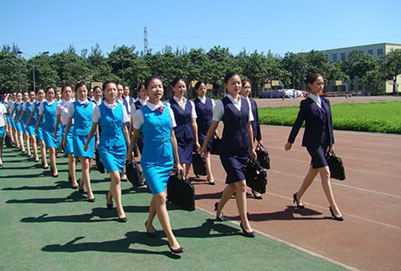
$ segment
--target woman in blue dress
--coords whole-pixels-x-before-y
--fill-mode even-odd
[[[53,177],[58,177],[58,172],[56,162],[56,149],[59,147],[60,141],[61,130],[58,126],[57,131],[57,136],[54,140],[54,133],[56,122],[56,108],[58,103],[55,101],[54,96],[55,93],[53,87],[48,87],[46,90],[46,99],[39,107],[39,116],[36,124],[35,133],[38,133],[39,126],[40,126],[44,118],[44,122],[42,126],[42,130],[44,142],[46,147],[49,151],[50,165],[51,172]]]
[[[206,137],[208,131],[210,127],[212,120],[213,110],[215,103],[213,99],[206,97],[207,90],[206,86],[202,81],[198,81],[195,85],[195,90],[197,97],[194,102],[197,118],[196,120],[198,129],[198,134],[199,144],[202,145]],[[212,146],[212,141],[209,141],[208,147],[204,157],[205,157],[205,161],[207,174],[207,179],[210,185],[215,185],[215,183],[211,168],[210,157],[210,153]]]
[[[20,116],[20,113],[22,109],[22,94],[17,92],[16,101],[14,104],[14,108],[13,109],[14,115],[13,119],[15,124],[15,131],[17,142],[17,148],[19,148],[24,154],[25,150],[25,146],[24,146],[22,125],[19,120]]]
[[[250,81],[248,80],[243,80],[242,83],[242,88],[240,94],[243,97],[248,100],[251,106],[252,116],[253,114],[254,120],[251,122],[253,134],[253,141],[257,140],[257,145],[262,144],[262,143],[259,118],[257,104],[255,100],[250,97],[251,92],[252,90],[252,86]],[[252,189],[252,193],[255,199],[263,199],[262,195],[258,192]]]
[[[44,89],[38,89],[36,93],[36,100],[32,107],[31,113],[26,125],[27,127],[32,126],[33,126],[34,132],[36,138],[34,142],[39,142],[40,146],[42,161],[42,165],[46,170],[48,167],[46,155],[46,151],[45,144],[43,138],[42,126],[44,121],[44,118],[42,118],[42,122],[40,123],[38,128],[36,132],[36,129],[35,129],[37,121],[39,117],[39,108],[41,104],[44,100],[45,94],[43,90]]]
[[[30,145],[32,146],[34,157],[34,161],[37,162],[39,161],[37,149],[36,139],[35,126],[35,122],[30,121],[30,125],[27,125],[32,112],[34,111],[35,98],[36,96],[34,91],[30,91],[29,94],[29,101],[25,102],[23,106],[22,121],[24,128],[27,133],[25,140],[26,140],[26,146],[28,153],[28,158],[31,154],[30,149]]]
[[[9,105],[10,117],[11,132],[10,132],[12,135],[12,139],[18,150],[20,147],[18,139],[18,133],[16,128],[15,117],[16,112],[15,108],[16,108],[15,104],[17,100],[17,93],[15,92],[13,92],[11,97],[12,98],[8,100]]]
[[[197,117],[194,105],[192,101],[187,100],[184,96],[186,92],[186,85],[183,79],[177,77],[171,84],[174,96],[166,104],[172,109],[177,125],[174,129],[174,132],[177,140],[179,157],[184,169],[184,178],[187,179],[192,162],[192,154],[194,150],[199,150],[200,146],[198,140],[198,136],[196,119]]]
[[[84,192],[84,184],[86,187],[89,202],[95,202],[95,198],[91,187],[90,178],[90,169],[92,160],[94,157],[95,139],[93,138],[89,141],[87,150],[83,149],[86,141],[91,127],[93,111],[95,104],[87,99],[87,94],[88,92],[85,83],[78,83],[75,87],[76,97],[77,97],[76,101],[70,103],[68,109],[68,118],[64,135],[68,135],[71,129],[73,120],[74,120],[73,131],[73,147],[74,157],[80,159],[81,167],[81,178],[79,182],[79,191],[82,195]],[[65,136],[66,142],[67,143],[66,136]]]
[[[24,109],[29,101],[29,96],[28,92],[23,92],[23,101],[21,105],[20,104],[20,109],[18,113],[18,124],[20,125],[22,132],[22,136],[24,140],[25,145],[25,149],[28,157],[31,157],[31,154],[29,136],[28,131],[25,129],[26,125],[26,121],[24,121]]]
[[[220,145],[220,159],[227,174],[226,181],[226,187],[219,202],[215,204],[216,215],[216,219],[221,221],[225,218],[221,216],[222,210],[227,201],[233,196],[236,191],[236,201],[240,216],[241,221],[240,225],[244,236],[251,237],[255,236],[247,217],[246,186],[245,170],[250,156],[257,157],[253,145],[253,137],[251,125],[251,121],[253,121],[253,117],[250,106],[248,101],[239,95],[242,87],[242,82],[238,73],[229,73],[224,78],[224,86],[228,93],[226,97],[216,103],[213,113],[213,120],[202,147],[202,154],[206,153],[207,149],[207,144],[214,135],[220,121],[223,121],[224,125],[223,133]]]
[[[72,186],[75,190],[78,186],[76,180],[75,172],[76,168],[76,160],[74,156],[73,141],[73,136],[74,126],[73,119],[68,134],[65,133],[66,128],[68,120],[68,109],[70,104],[75,101],[73,92],[71,86],[65,85],[62,89],[61,93],[63,98],[61,104],[60,102],[56,108],[57,119],[56,126],[57,128],[61,122],[62,128],[62,133],[61,137],[64,154],[68,155],[68,179],[71,183]],[[55,129],[54,133],[54,137],[56,137],[57,129]]]
[[[88,136],[84,149],[88,149],[89,143],[99,126],[101,127],[100,139],[98,146],[98,152],[107,172],[109,173],[111,178],[110,189],[106,196],[107,206],[111,210],[113,207],[113,198],[116,204],[118,219],[119,222],[126,222],[127,220],[122,204],[121,195],[121,182],[120,175],[124,168],[126,159],[127,147],[129,140],[127,128],[125,124],[128,118],[127,114],[122,105],[116,101],[117,93],[117,85],[113,82],[108,81],[103,84],[103,90],[104,98],[103,102],[94,109],[91,129]]]
[[[153,195],[149,209],[149,215],[145,224],[146,230],[149,236],[154,237],[157,235],[152,223],[156,213],[168,240],[168,245],[172,253],[180,253],[184,251],[177,241],[172,231],[166,205],[166,194],[165,190],[175,161],[178,173],[183,171],[179,158],[177,147],[177,143],[173,128],[176,126],[173,113],[168,106],[163,105],[161,101],[164,92],[162,80],[156,77],[151,77],[145,80],[145,86],[149,99],[145,106],[135,112],[134,117],[134,131],[128,151],[127,157],[130,162],[133,159],[132,152],[142,130],[144,138],[144,145],[141,160],[142,169],[148,185]]]

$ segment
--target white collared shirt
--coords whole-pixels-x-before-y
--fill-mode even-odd
[[[201,103],[205,104],[206,102],[206,96],[200,97],[201,96],[196,97],[201,101]],[[212,108],[216,107],[215,106],[215,102],[212,98],[211,100],[212,104]]]
[[[179,103],[180,99],[175,96],[173,96],[173,98],[182,109],[185,110],[185,105],[186,107],[187,102],[190,102],[192,106],[191,115],[191,117],[196,119],[197,117],[197,116],[194,103],[193,102],[188,100],[184,97],[183,98],[183,102],[181,106]],[[171,110],[171,105],[167,100],[166,104]]]
[[[43,115],[44,107],[44,103],[45,103],[50,106],[51,105],[53,105],[56,101],[54,98],[52,102],[47,101],[49,100],[45,100],[40,104],[39,111],[39,115]]]
[[[56,110],[56,115],[61,115],[61,120],[62,126],[67,125],[68,119],[69,105],[74,102],[75,99],[73,98],[68,101],[64,100],[62,100],[62,102],[57,105]],[[73,125],[74,121],[72,118],[72,123]]]
[[[131,104],[131,118],[133,118],[134,114],[139,108],[137,110],[135,103],[135,102]],[[137,98],[136,102],[137,101],[139,101],[142,105],[143,106],[145,105],[149,98],[148,99],[148,96],[146,100],[141,100],[143,99]]]
[[[224,106],[222,100],[219,100],[216,104],[213,110],[213,120],[216,121],[221,121],[224,114]],[[242,110],[241,109],[241,100],[240,98],[237,102],[230,94],[227,94],[226,97],[228,97],[238,111]],[[250,122],[254,120],[253,113],[252,115],[251,105],[249,99],[247,99],[249,110],[249,116],[248,121]]]
[[[136,110],[133,117],[133,125],[135,129],[140,129],[142,126],[144,122],[144,118],[143,111],[141,110]],[[152,111],[153,111],[165,105],[160,101],[158,104],[154,104],[149,102],[147,102],[145,106],[146,106]],[[172,127],[173,128],[177,126],[175,120],[173,111],[168,106],[164,108],[168,110],[169,110]]]
[[[309,97],[320,107],[318,108],[322,108],[321,102],[321,98],[318,96],[311,93],[309,93]]]

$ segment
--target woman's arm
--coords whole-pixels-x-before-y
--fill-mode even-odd
[[[53,134],[54,139],[57,139],[57,133],[59,125],[61,121],[61,115],[56,115],[56,122],[54,130],[54,136]],[[65,147],[64,144],[63,146]]]
[[[35,128],[35,132],[37,135],[38,131],[38,128],[41,122],[42,122],[43,116],[44,115],[39,115]]]
[[[171,141],[174,155],[174,159],[177,171],[177,173],[179,173],[183,172],[183,168],[180,162],[178,151],[178,147],[177,142],[174,131],[172,128],[171,133]]]
[[[201,149],[201,154],[206,156],[207,148],[208,143],[215,134],[215,132],[219,124],[219,122],[213,120],[207,134],[204,142]]]
[[[63,147],[66,147],[67,136],[72,124],[72,117],[68,117],[67,122],[66,128],[64,133],[63,142]],[[55,127],[55,134],[56,136],[56,131],[57,131]],[[60,116],[62,115],[57,115]]]
[[[34,116],[34,111],[32,110],[30,114],[29,118],[26,124],[25,130],[27,130],[29,125],[31,122]]]
[[[285,145],[285,150],[287,151],[291,149],[292,144],[293,144],[298,133],[302,125],[302,124],[306,117],[307,109],[308,104],[307,106],[306,100],[303,100],[301,103],[299,113],[298,111],[298,115],[293,125],[289,136],[288,141]]]
[[[194,145],[196,150],[199,150],[201,146],[199,145],[198,136],[198,128],[197,123],[195,118],[191,118],[191,126],[194,138]]]
[[[134,128],[133,130],[133,134],[130,140],[129,147],[127,151],[127,159],[128,161],[132,161],[133,160],[133,156],[132,155],[133,149],[137,142],[141,131],[142,130]]]
[[[253,131],[252,127],[251,122],[248,122],[247,127],[250,144],[250,147],[251,157],[254,158],[256,157],[256,153],[254,149],[253,138]]]
[[[92,122],[92,126],[87,138],[84,148],[84,151],[87,151],[88,149],[88,147],[89,143],[93,136],[97,128],[98,124],[96,122]]]

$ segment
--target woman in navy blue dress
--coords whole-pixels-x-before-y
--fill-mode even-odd
[[[79,181],[79,191],[82,195],[84,192],[84,184],[87,188],[88,202],[94,202],[95,200],[91,186],[90,179],[90,169],[92,160],[94,156],[95,141],[94,138],[90,141],[88,150],[84,150],[84,146],[91,128],[93,111],[95,104],[87,99],[87,86],[83,83],[79,83],[75,86],[75,90],[77,98],[74,102],[70,103],[68,109],[68,118],[65,130],[67,136],[72,125],[72,120],[74,120],[73,137],[73,143],[74,157],[80,159],[81,167],[81,178]]]
[[[175,135],[177,140],[179,157],[184,169],[184,178],[188,180],[188,176],[192,162],[192,154],[194,150],[199,150],[200,146],[198,140],[198,136],[196,118],[197,118],[196,114],[195,107],[192,101],[187,100],[184,96],[186,92],[186,85],[183,79],[177,77],[171,84],[173,93],[173,97],[166,103],[173,111],[177,126],[174,129]]]
[[[213,110],[215,103],[213,99],[206,97],[207,90],[206,86],[203,82],[199,81],[195,84],[195,91],[198,97],[194,101],[197,118],[196,120],[198,128],[198,136],[199,144],[202,146],[205,139],[208,131],[212,122]],[[205,161],[207,174],[207,179],[210,185],[215,185],[215,183],[211,168],[210,157],[210,153],[212,146],[212,141],[209,141],[208,147],[204,157],[205,157]]]
[[[253,118],[250,106],[248,101],[239,95],[242,87],[242,82],[238,73],[228,73],[224,79],[224,86],[228,93],[226,97],[216,103],[213,113],[213,120],[202,147],[202,154],[206,153],[208,143],[214,135],[220,121],[223,121],[224,127],[222,138],[220,145],[220,159],[227,174],[226,181],[227,185],[223,192],[220,202],[215,204],[216,218],[219,222],[225,219],[221,216],[222,210],[227,201],[236,193],[236,201],[240,216],[241,222],[240,226],[245,237],[251,237],[255,236],[247,217],[246,186],[245,170],[250,156],[257,157],[253,145],[253,137],[251,125]]]
[[[38,133],[38,129],[44,118],[44,122],[42,126],[43,137],[46,147],[49,151],[50,165],[51,172],[53,177],[58,177],[58,172],[56,164],[56,149],[59,147],[60,141],[61,130],[58,126],[57,131],[57,136],[54,140],[54,133],[56,122],[56,108],[58,103],[54,98],[54,90],[51,86],[46,89],[46,101],[42,102],[39,108],[39,116],[36,124],[35,133]]]
[[[110,175],[111,182],[110,185],[110,189],[106,196],[106,204],[109,209],[113,209],[113,198],[117,207],[118,222],[126,222],[127,220],[122,204],[121,195],[121,182],[120,175],[124,168],[126,159],[127,147],[129,143],[129,139],[126,125],[124,125],[128,118],[127,114],[122,105],[116,101],[117,93],[117,85],[113,82],[108,81],[103,84],[104,101],[94,109],[92,121],[92,126],[83,150],[87,150],[89,143],[99,126],[101,126],[100,138],[98,146],[99,155],[104,165],[106,170]]]
[[[313,73],[308,75],[305,81],[307,85],[309,93],[309,97],[301,101],[300,109],[289,136],[288,141],[285,145],[285,150],[289,152],[301,127],[305,120],[305,129],[303,137],[302,146],[305,146],[311,157],[311,162],[309,170],[299,190],[293,196],[293,202],[296,203],[298,208],[304,208],[302,201],[302,197],[311,184],[318,173],[320,174],[323,189],[330,205],[329,209],[334,219],[340,221],[344,220],[334,198],[330,182],[330,172],[325,155],[331,150],[334,143],[331,110],[329,100],[319,96],[324,88],[324,79],[322,75],[318,73]]]
[[[257,105],[255,100],[250,97],[250,94],[252,90],[252,86],[250,81],[248,80],[243,80],[242,83],[242,88],[240,93],[242,97],[249,100],[249,101],[254,119],[251,123],[252,125],[253,137],[253,141],[257,140],[257,145],[261,144],[262,142],[259,118]],[[255,199],[262,199],[262,195],[258,192],[252,189],[252,194],[254,195]]]
[[[153,195],[149,209],[149,215],[145,225],[148,235],[154,238],[157,234],[152,224],[154,218],[156,213],[168,239],[168,245],[172,253],[181,253],[185,250],[179,244],[172,231],[166,205],[166,194],[165,190],[173,167],[174,161],[178,172],[182,172],[183,169],[180,163],[177,147],[177,143],[173,129],[176,124],[174,119],[174,115],[169,107],[163,105],[161,101],[164,91],[162,81],[156,77],[150,77],[145,82],[145,86],[149,100],[141,109],[136,111],[134,117],[134,133],[131,139],[130,145],[128,150],[127,159],[132,162],[132,151],[142,130],[144,137],[144,143],[143,152],[141,158],[141,163],[147,183]]]

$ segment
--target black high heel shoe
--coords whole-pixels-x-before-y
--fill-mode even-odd
[[[344,217],[342,216],[335,216],[333,212],[331,207],[329,207],[330,212],[334,220],[340,221],[344,221]]]
[[[170,244],[168,244],[169,250],[170,248],[171,253],[176,254],[182,253],[184,252],[184,248],[182,247],[180,247],[176,249],[171,248]]]
[[[147,235],[152,238],[156,238],[158,235],[157,231],[156,230],[153,226],[152,224],[152,226],[153,232],[149,232],[148,233],[147,228],[146,224],[147,226],[147,221],[145,221],[145,227]]]
[[[257,196],[254,190],[253,189],[251,190],[253,195],[255,199],[260,199],[258,200],[263,199],[262,195]]]
[[[293,196],[293,203],[296,203],[297,207],[301,209],[305,208],[304,205],[300,204],[297,198],[297,193],[294,193]]]
[[[108,192],[106,195],[106,204],[108,209],[113,209],[113,200],[109,205],[108,200]]]
[[[255,237],[255,233],[252,231],[253,232],[249,232],[245,231],[245,230],[242,225],[242,223],[240,223],[240,226],[242,230],[244,236],[247,237],[253,238]]]
[[[216,221],[224,221],[226,220],[224,216],[223,215],[219,216],[217,214],[218,206],[218,202],[215,203],[215,207],[214,211],[216,211]]]
[[[118,217],[117,220],[118,222],[125,223],[127,222],[127,218],[125,217],[122,218]]]

